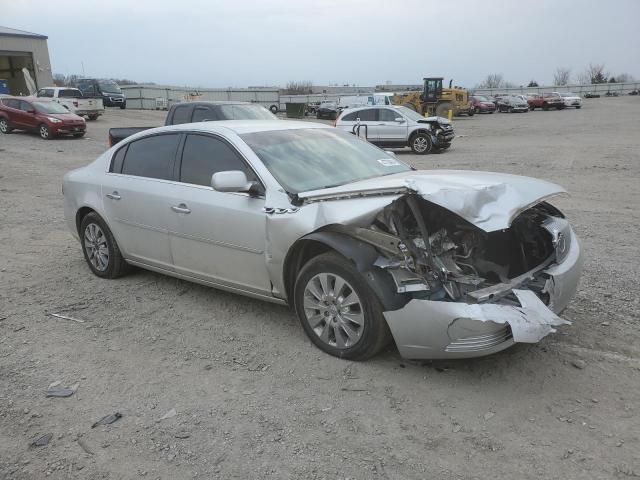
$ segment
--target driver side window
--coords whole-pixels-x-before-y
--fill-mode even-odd
[[[388,109],[383,109],[379,110],[379,119],[380,121],[389,122],[395,122],[396,117],[397,118],[402,117],[400,114],[392,110]]]

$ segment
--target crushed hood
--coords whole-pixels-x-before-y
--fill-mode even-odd
[[[298,198],[304,203],[374,196],[413,193],[458,215],[484,231],[489,232],[508,228],[515,217],[525,210],[554,196],[567,193],[562,187],[553,183],[528,177],[500,173],[445,170],[425,171],[412,171],[355,182],[332,188],[299,193]]]

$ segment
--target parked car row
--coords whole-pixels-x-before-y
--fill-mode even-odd
[[[485,95],[475,95],[471,96],[471,101],[476,113],[513,112],[525,112],[537,109],[548,110],[555,109],[559,110],[564,108],[573,107],[578,109],[582,107],[582,100],[579,96],[569,92],[552,92],[544,94],[533,93],[525,94],[496,94],[495,96]]]

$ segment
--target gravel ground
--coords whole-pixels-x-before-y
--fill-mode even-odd
[[[519,345],[490,357],[464,361],[404,362],[394,348],[365,363],[346,362],[321,353],[307,340],[294,315],[286,308],[139,270],[120,280],[104,281],[92,275],[63,221],[61,177],[68,170],[88,163],[104,150],[109,126],[161,125],[165,113],[112,110],[88,127],[87,138],[44,141],[32,134],[16,133],[0,137],[0,197],[2,201],[0,268],[0,479],[261,478],[340,479],[630,478],[640,476],[639,246],[640,230],[640,102],[636,97],[587,100],[581,110],[486,115],[455,120],[458,137],[448,153],[418,157],[402,151],[401,158],[421,168],[454,168],[517,173],[554,181],[566,187],[572,195],[553,202],[565,212],[582,240],[586,258],[581,288],[563,316],[574,322],[535,345]],[[46,398],[47,386],[58,381],[64,386],[80,383],[76,393],[67,398]],[[111,425],[90,428],[100,417],[119,411],[123,417]],[[32,440],[52,433],[47,446],[30,446]],[[47,313],[61,313],[85,323],[53,317]]]

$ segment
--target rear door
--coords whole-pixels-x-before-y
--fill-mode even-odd
[[[380,108],[378,111],[377,134],[377,140],[382,143],[401,143],[407,141],[408,129],[408,122],[401,114],[393,109],[385,108]]]
[[[212,135],[189,133],[185,141],[180,162],[177,167],[178,182],[172,198],[172,211],[170,219],[170,240],[172,254],[176,271],[180,273],[232,288],[237,288],[263,295],[270,295],[271,286],[266,267],[265,248],[266,215],[263,211],[266,199],[243,193],[219,192],[210,187],[212,174],[220,171],[237,170],[244,171],[250,181],[259,179],[239,152],[224,138]]]
[[[360,124],[360,137],[365,138],[365,135],[368,141],[375,142],[379,139],[378,130],[378,109],[373,108],[357,111],[356,124]]]
[[[10,124],[14,127],[20,129],[26,128],[26,116],[20,108],[20,99],[4,99],[3,104],[6,108],[5,112],[7,113]]]
[[[149,265],[169,270],[173,270],[168,231],[175,186],[173,179],[174,164],[177,150],[182,136],[176,132],[145,137],[130,143],[117,150],[102,186],[103,203],[109,225],[120,247],[125,253],[126,258]]]

